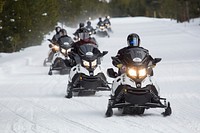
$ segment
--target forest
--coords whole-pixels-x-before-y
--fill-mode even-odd
[[[189,23],[191,19],[195,18],[200,17],[200,0],[110,0],[109,2],[105,0],[0,0],[0,52],[10,53],[22,50],[24,48],[37,45],[40,45],[44,35],[48,33],[54,29],[58,22],[59,22],[70,27],[76,27],[79,22],[85,22],[88,18],[95,19],[101,16],[108,15],[112,17],[127,17],[142,16],[160,18],[168,18],[176,20],[178,23],[187,22]]]

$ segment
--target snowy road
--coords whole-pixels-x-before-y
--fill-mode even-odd
[[[200,68],[200,26],[198,25],[199,19],[191,23],[178,24],[167,19],[158,19],[139,17],[135,18],[116,18],[111,19],[113,31],[110,38],[97,38],[101,50],[108,50],[109,52],[104,58],[102,63],[103,71],[112,66],[110,57],[116,54],[118,49],[126,46],[126,36],[130,33],[135,32],[140,35],[142,42],[142,46],[148,49],[153,57],[161,57],[162,61],[157,65],[154,71],[156,81],[160,88],[160,95],[167,98],[171,103],[173,114],[167,118],[162,116],[163,109],[150,109],[145,111],[144,115],[141,116],[121,115],[115,108],[113,117],[105,118],[105,113],[109,96],[109,92],[98,92],[95,96],[83,97],[74,97],[71,99],[64,98],[68,79],[68,75],[61,75],[55,74],[49,77],[48,73],[49,67],[43,67],[43,62],[48,52],[48,41],[45,40],[51,37],[53,33],[47,36],[41,46],[31,47],[19,52],[8,54],[0,53],[0,133],[91,133],[126,133],[130,132],[143,133],[200,133]],[[76,29],[67,29],[70,36]],[[108,78],[110,83],[113,79]]]

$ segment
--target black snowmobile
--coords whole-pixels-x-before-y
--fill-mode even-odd
[[[94,44],[89,44],[89,43],[80,46],[77,54],[73,53],[72,52],[74,60],[75,58],[76,65],[73,67],[71,69],[68,80],[69,80],[68,86],[67,89],[67,93],[66,98],[70,98],[74,95],[83,96],[89,95],[93,95],[98,91],[106,91],[110,90],[108,85],[107,80],[104,74],[101,69],[100,60],[106,53],[107,55],[107,51],[103,51],[103,53],[102,54]]]
[[[166,98],[161,98],[159,95],[155,85],[151,79],[151,76],[153,76],[153,71],[152,66],[154,66],[159,62],[161,61],[161,58],[156,58],[151,61],[150,60],[147,52],[144,51],[139,49],[133,48],[135,49],[129,49],[129,51],[123,55],[123,60],[120,61],[126,66],[126,70],[125,73],[121,74],[120,76],[116,76],[116,72],[114,72],[113,68],[111,68],[107,69],[108,76],[114,78],[115,78],[112,85],[112,92],[110,100],[109,98],[108,107],[106,113],[106,117],[109,117],[113,115],[113,108],[118,108],[122,113],[123,114],[134,114],[139,115],[144,113],[145,109],[154,108],[164,108],[165,110],[162,114],[165,116],[171,115],[172,111],[170,106],[170,102],[166,102]],[[112,57],[113,61],[119,61],[117,57]]]
[[[96,27],[96,35],[100,37],[110,37],[109,33],[108,35],[108,30],[105,25],[104,23],[100,23],[102,24]]]
[[[67,74],[69,74],[71,67],[67,65],[66,66],[65,60],[68,58],[67,54],[70,49],[66,49],[62,47],[59,46],[59,44],[53,46],[56,47],[56,50],[53,51],[56,53],[54,53],[51,65],[50,64],[50,68],[48,74],[48,75],[52,75],[54,73],[51,71],[60,71],[58,72],[62,75]],[[50,39],[49,41],[51,41]]]

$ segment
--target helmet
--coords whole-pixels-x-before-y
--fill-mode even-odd
[[[110,16],[105,16],[106,19],[110,19]]]
[[[65,29],[61,29],[60,32],[61,36],[67,35],[67,31]]]
[[[80,28],[84,27],[84,23],[80,23],[79,25],[79,29]]]
[[[86,28],[82,28],[81,32],[78,33],[78,37],[82,40],[87,39],[91,36],[89,36],[89,32]]]
[[[100,22],[102,19],[100,16],[99,18]]]
[[[130,46],[139,47],[140,45],[140,39],[139,35],[135,34],[137,33],[131,33],[133,34],[129,34],[127,38],[127,42],[128,46]]]
[[[91,23],[90,21],[89,21],[87,21],[87,25],[89,25],[90,27]]]
[[[59,33],[61,29],[60,25],[59,27],[58,25],[55,29],[56,33]]]

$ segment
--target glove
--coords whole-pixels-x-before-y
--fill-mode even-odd
[[[121,60],[116,57],[111,57],[112,59],[112,64],[117,67],[119,68],[122,67],[122,62],[120,61]],[[121,64],[121,65],[120,66],[120,64]]]
[[[117,68],[122,68],[123,64],[117,64],[117,66],[116,64]]]
[[[52,48],[54,45],[53,44],[49,44],[49,48]]]

